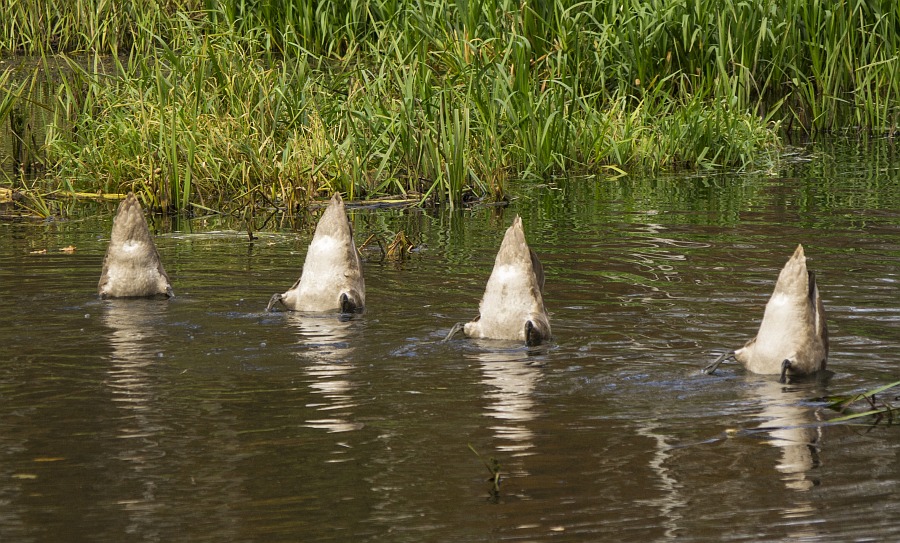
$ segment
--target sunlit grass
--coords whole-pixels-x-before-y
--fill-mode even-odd
[[[748,4],[722,0],[694,3],[596,0],[523,3],[511,1],[382,0],[311,3],[176,0],[111,3],[94,0],[54,1],[14,0],[0,27],[0,51],[41,54],[72,53],[71,72],[60,76],[54,106],[62,118],[48,133],[46,150],[55,174],[72,190],[139,191],[146,201],[167,209],[225,208],[255,205],[294,208],[321,192],[341,191],[351,199],[396,194],[426,202],[460,203],[465,194],[502,199],[510,179],[686,168],[744,168],[773,161],[779,150],[779,129],[894,131],[900,118],[900,13],[886,0],[828,3],[814,0]],[[109,59],[104,70],[95,69],[100,58]]]

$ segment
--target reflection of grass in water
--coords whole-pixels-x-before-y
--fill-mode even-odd
[[[13,73],[12,69],[0,72],[0,125],[5,123],[25,86],[24,81],[17,86],[11,83]]]

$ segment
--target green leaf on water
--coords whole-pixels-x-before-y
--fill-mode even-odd
[[[834,409],[842,413],[861,402],[865,402],[866,410],[861,412],[853,412],[830,420],[831,423],[838,423],[871,416],[878,417],[877,421],[880,417],[887,416],[889,421],[893,422],[894,413],[896,409],[889,400],[884,397],[884,392],[896,387],[900,387],[900,381],[896,381],[864,392],[851,395],[837,396],[830,397],[826,399],[828,403],[827,407]]]

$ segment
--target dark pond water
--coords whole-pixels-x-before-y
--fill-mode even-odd
[[[782,170],[760,175],[558,182],[525,191],[509,208],[449,213],[355,210],[356,239],[402,230],[426,247],[401,263],[381,262],[377,251],[365,252],[368,312],[350,322],[263,311],[271,294],[285,290],[298,276],[311,231],[268,226],[254,243],[212,220],[154,224],[157,242],[177,295],[172,301],[99,301],[95,295],[113,208],[87,218],[48,223],[0,223],[0,541],[623,541],[900,540],[900,425],[824,425],[834,415],[815,398],[864,390],[900,379],[900,163],[889,143],[858,147],[814,146]],[[724,349],[737,347],[754,334],[778,272],[798,242],[804,244],[827,306],[831,334],[830,381],[779,385],[773,377],[750,376],[731,363],[711,377],[697,372]],[[439,341],[454,323],[473,317],[502,235],[516,213],[522,214],[530,243],[544,261],[554,342],[537,350],[495,342]],[[500,463],[499,493],[489,483],[491,460]]]

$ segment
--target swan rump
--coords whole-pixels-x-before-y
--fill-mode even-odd
[[[551,330],[542,295],[544,280],[543,268],[537,256],[529,247],[525,239],[521,218],[517,215],[512,224],[508,229],[496,257],[494,266],[479,307],[479,316],[464,325],[463,331],[466,337],[523,341],[530,346],[539,344],[551,338]]]
[[[281,302],[287,309],[296,311],[319,312],[338,310],[343,313],[362,312],[365,304],[365,286],[359,257],[354,242],[352,227],[346,212],[344,203],[339,193],[335,193],[318,223],[307,253],[300,278],[287,292],[273,295],[268,304],[267,311],[271,310],[276,303]]]
[[[131,297],[173,296],[171,284],[161,262],[157,248],[151,235],[140,205],[134,193],[130,192],[120,204],[113,222],[111,237],[104,260],[102,271],[98,286],[98,293],[102,298]]]
[[[828,355],[828,334],[824,308],[817,285],[815,273],[807,269],[803,245],[799,245],[780,273],[772,295],[767,303],[757,336],[732,353],[727,353],[705,369],[709,374],[730,354],[749,371],[760,374],[780,374],[780,381],[785,382],[787,377],[809,375],[825,369]]]

